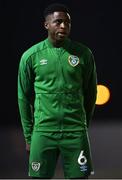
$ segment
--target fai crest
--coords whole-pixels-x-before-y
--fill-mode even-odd
[[[36,162],[32,162],[32,168],[36,173],[38,171],[40,167],[40,163]]]
[[[70,65],[74,67],[79,64],[79,58],[78,57],[74,55],[70,55],[68,59]]]

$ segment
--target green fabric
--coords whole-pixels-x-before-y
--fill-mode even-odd
[[[30,144],[32,131],[49,131],[53,132],[66,131],[78,131],[89,127],[89,123],[92,117],[94,111],[96,96],[97,82],[96,73],[96,69],[93,55],[91,51],[85,46],[83,44],[72,41],[67,38],[60,48],[55,48],[47,38],[45,40],[33,46],[23,53],[22,57],[20,61],[18,73],[18,100],[21,119],[23,129],[26,141]]]
[[[55,171],[59,155],[61,155],[62,165],[64,176],[67,179],[85,177],[89,176],[93,171],[90,148],[89,147],[89,143],[88,139],[87,132],[86,130],[83,131],[70,133],[72,132],[62,132],[64,133],[56,132],[34,132],[32,136],[32,141],[30,154],[29,163],[29,176],[33,177],[48,178],[46,179],[53,178]]]

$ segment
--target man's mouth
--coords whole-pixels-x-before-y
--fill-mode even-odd
[[[61,36],[66,36],[68,34],[65,32],[58,32],[58,35]]]

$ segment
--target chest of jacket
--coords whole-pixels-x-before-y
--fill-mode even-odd
[[[48,92],[51,88],[51,90],[58,89],[56,88],[61,89],[63,86],[63,89],[72,89],[80,87],[82,84],[82,78],[84,71],[84,65],[83,58],[75,55],[73,55],[63,49],[57,48],[53,48],[51,49],[46,49],[36,54],[35,55],[33,58],[33,65],[35,77],[35,84],[37,84],[45,89],[46,88],[48,88]]]

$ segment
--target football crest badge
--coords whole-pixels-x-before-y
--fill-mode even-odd
[[[36,162],[32,162],[32,167],[33,171],[37,172],[40,168],[40,163]]]
[[[78,65],[79,63],[79,57],[78,57],[74,55],[70,55],[68,58],[69,64],[74,67]]]

